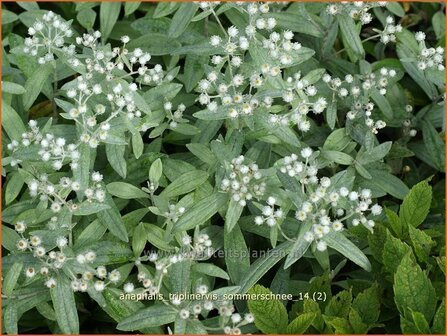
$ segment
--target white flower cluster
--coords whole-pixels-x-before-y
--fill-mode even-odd
[[[292,77],[288,77],[286,80],[286,85],[287,89],[283,91],[282,99],[286,103],[290,103],[292,107],[290,111],[284,114],[270,114],[269,121],[274,124],[278,124],[283,126],[291,124],[296,125],[298,129],[303,132],[309,131],[311,124],[307,117],[308,113],[311,112],[318,114],[322,113],[327,108],[327,100],[323,97],[319,97],[315,98],[318,92],[317,88],[309,83],[306,79],[301,78],[301,73],[297,73]]]
[[[98,266],[94,271],[88,270],[84,271],[79,277],[75,276],[71,282],[71,287],[74,292],[86,292],[90,288],[92,288],[98,292],[102,292],[105,288],[111,284],[115,284],[121,280],[121,274],[117,269],[108,272],[105,266]],[[77,255],[77,260],[79,264],[83,264],[87,262],[88,253],[84,255]]]
[[[70,163],[70,168],[73,170],[77,169],[80,155],[75,144],[66,144],[66,140],[61,137],[57,137],[50,133],[42,133],[35,120],[30,120],[28,124],[30,128],[30,130],[22,134],[22,139],[20,143],[15,140],[11,141],[7,146],[8,150],[12,151],[10,165],[13,167],[21,163],[20,159],[14,157],[14,154],[21,149],[35,145],[39,147],[38,153],[41,161],[51,163],[52,169],[59,171],[65,164]]]
[[[76,39],[76,43],[81,46],[90,48],[92,53],[92,57],[87,57],[84,62],[88,73],[92,74],[95,73],[105,75],[105,79],[108,81],[115,79],[128,78],[133,80],[133,76],[137,76],[135,82],[139,84],[153,85],[157,85],[162,83],[165,77],[163,70],[161,65],[157,64],[151,69],[147,65],[151,59],[151,55],[140,48],[135,48],[132,52],[126,48],[126,44],[131,40],[128,36],[121,36],[122,47],[114,47],[111,51],[100,45],[98,41],[102,34],[98,30],[91,34],[86,34]],[[71,64],[75,67],[82,65],[78,58],[71,58]],[[171,81],[174,78],[166,78]]]
[[[417,134],[417,130],[411,127],[412,126],[412,122],[411,120],[413,116],[412,111],[413,113],[413,107],[410,105],[406,105],[406,111],[408,114],[408,119],[405,119],[403,122],[403,133],[411,137],[415,137]]]
[[[239,313],[236,313],[234,305],[230,301],[214,302],[206,300],[204,301],[196,301],[184,308],[179,309],[179,317],[184,320],[191,319],[199,319],[199,315],[206,315],[212,310],[216,309],[219,316],[219,324],[224,333],[230,335],[240,335],[241,333],[240,327],[241,327],[254,322],[254,316],[250,313],[246,313],[243,318]],[[209,292],[207,285],[199,285],[196,289],[196,294],[205,295]],[[180,299],[174,298],[170,303],[175,307],[181,306],[183,303]]]
[[[294,57],[294,53],[302,47],[300,43],[291,41],[294,36],[293,32],[286,30],[281,34],[277,32],[272,32],[267,39],[262,40],[262,44],[263,48],[268,50],[269,56],[277,62],[273,66],[282,67],[293,63]],[[274,73],[271,75],[275,75],[275,71]]]
[[[443,63],[444,61],[444,48],[440,46],[436,48],[432,47],[428,49],[425,43],[426,36],[424,32],[419,31],[415,35],[416,40],[419,42],[419,50],[418,61],[417,65],[419,70],[423,71],[427,69],[436,69],[440,71],[444,71],[445,67]]]
[[[164,109],[167,115],[168,122],[170,129],[176,129],[178,125],[179,124],[183,123],[187,123],[188,121],[187,119],[183,118],[183,114],[186,109],[186,107],[183,103],[178,105],[176,111],[171,111],[173,110],[173,106],[171,102],[166,102],[164,105]]]
[[[68,89],[66,93],[68,98],[74,99],[75,105],[68,113],[68,118],[75,120],[76,123],[81,126],[82,132],[80,136],[80,141],[87,144],[92,148],[96,148],[101,142],[107,141],[111,125],[111,121],[115,118],[121,115],[131,121],[135,118],[141,118],[142,112],[136,107],[135,100],[133,93],[138,90],[137,85],[133,83],[129,85],[118,83],[112,89],[106,96],[110,104],[110,109],[101,104],[96,104],[93,109],[88,103],[94,96],[102,95],[103,91],[100,84],[90,84],[91,75],[87,74],[85,77],[81,76],[77,76],[77,83],[76,87]],[[108,115],[102,122],[97,122],[104,115]]]
[[[80,141],[88,144],[91,148],[95,148],[102,142],[107,141],[110,134],[110,129],[113,124],[113,119],[120,117],[126,118],[131,122],[125,122],[132,132],[149,129],[144,117],[148,111],[141,97],[137,97],[141,85],[158,85],[173,80],[172,74],[166,75],[159,63],[150,68],[148,64],[151,59],[151,55],[140,48],[129,51],[126,47],[130,40],[129,36],[122,36],[121,41],[124,45],[112,49],[100,43],[101,33],[97,31],[76,38],[76,43],[83,51],[82,55],[76,54],[76,44],[66,45],[63,37],[73,34],[68,23],[62,23],[61,19],[49,11],[44,17],[44,23],[37,21],[29,32],[33,37],[26,40],[38,47],[42,45],[40,38],[34,37],[37,33],[48,46],[48,54],[43,58],[54,59],[53,51],[57,49],[66,59],[71,66],[81,74],[77,79],[65,85],[66,95],[72,101],[74,106],[62,116],[68,119],[73,119],[80,127]],[[37,53],[37,49],[32,49],[28,46],[24,48],[33,53]],[[99,103],[104,101],[103,96],[109,101],[105,106]],[[174,129],[177,121],[173,119],[171,123]]]
[[[138,281],[143,285],[143,291],[153,295],[159,294],[162,284],[163,277],[168,273],[170,267],[175,264],[185,260],[204,260],[209,258],[214,252],[211,239],[207,234],[199,234],[194,237],[194,239],[185,233],[181,239],[182,247],[179,253],[161,258],[156,252],[152,252],[147,256],[140,257],[136,260],[135,265],[140,266],[142,261],[148,261],[155,264],[155,274],[150,274],[141,270],[138,274]],[[124,289],[127,292],[132,292],[136,287],[130,283],[126,283]]]
[[[71,200],[68,200],[69,194],[73,191],[75,192],[80,191],[81,187],[79,182],[73,180],[68,177],[63,177],[60,179],[58,184],[53,184],[48,178],[47,174],[41,174],[37,179],[33,179],[28,184],[30,195],[33,197],[39,196],[40,200],[49,200],[51,204],[50,208],[55,213],[60,212],[64,206],[70,211],[76,211],[79,207],[79,205]],[[103,176],[97,172],[93,172],[91,175],[91,185],[83,191],[88,202],[98,201],[99,202],[104,202],[106,194],[101,183]]]
[[[272,227],[276,226],[277,225],[279,221],[283,219],[285,214],[281,208],[275,208],[276,200],[274,197],[268,197],[267,201],[267,205],[265,205],[262,209],[262,215],[260,216],[256,216],[254,220],[254,221],[256,225],[260,225],[267,224],[267,226]]]
[[[263,177],[256,163],[246,164],[245,161],[245,157],[241,154],[239,157],[235,158],[231,161],[230,168],[231,172],[229,173],[228,178],[224,178],[221,182],[220,190],[230,193],[233,200],[243,206],[254,197],[257,198],[263,195],[266,187],[265,183],[258,181]]]
[[[171,223],[176,223],[181,215],[186,211],[185,207],[179,207],[173,204],[170,204],[168,207],[169,209],[170,210],[164,213],[163,212],[163,216],[171,221],[173,222]]]
[[[361,76],[346,75],[344,80],[336,77],[332,78],[328,73],[323,76],[323,81],[327,83],[331,90],[342,99],[347,100],[351,103],[351,110],[347,113],[347,117],[350,121],[359,118],[364,120],[366,126],[368,126],[374,134],[377,134],[380,129],[384,128],[387,124],[381,120],[374,121],[372,117],[372,112],[374,108],[374,104],[370,100],[370,94],[371,90],[376,90],[382,95],[386,94],[390,79],[395,77],[397,73],[394,69],[380,68],[378,75],[371,73]]]
[[[391,42],[393,43],[396,42],[396,35],[394,34],[401,32],[403,28],[400,24],[395,24],[395,20],[392,16],[388,16],[386,19],[386,23],[384,28],[380,33],[380,41],[384,44]]]
[[[23,51],[32,55],[33,56],[39,56],[39,50],[43,50],[44,54],[38,58],[38,64],[44,64],[53,60],[54,60],[54,52],[57,51],[65,52],[66,51],[63,47],[65,42],[65,38],[69,38],[73,35],[73,31],[70,28],[69,24],[65,22],[57,15],[50,11],[43,15],[42,20],[38,20],[32,25],[34,26],[28,28],[28,33],[31,37],[26,38],[24,42],[25,46]]]
[[[364,189],[358,192],[349,190],[345,187],[335,190],[330,191],[331,181],[326,177],[322,177],[316,186],[305,191],[309,201],[305,201],[295,215],[296,219],[301,222],[311,222],[312,226],[311,230],[304,234],[304,239],[309,242],[315,241],[318,250],[323,251],[327,248],[326,244],[322,238],[331,232],[344,230],[344,223],[349,219],[350,223],[354,226],[361,224],[371,230],[375,224],[373,220],[367,218],[367,214],[370,213],[374,216],[378,215],[382,212],[382,208],[377,204],[372,204],[370,189]]]
[[[231,26],[226,30],[222,28],[226,38],[215,35],[210,38],[210,44],[215,47],[221,47],[226,55],[212,55],[211,62],[216,68],[207,74],[207,77],[199,82],[197,91],[201,92],[198,100],[202,105],[206,105],[209,111],[215,111],[222,106],[228,114],[228,118],[235,118],[253,115],[254,111],[261,106],[271,106],[272,98],[267,97],[261,102],[255,96],[254,89],[258,90],[264,83],[263,75],[278,76],[281,72],[279,66],[267,65],[263,67],[262,74],[254,72],[247,77],[246,73],[236,71],[242,64],[244,55],[250,45],[250,39],[255,39],[257,29],[271,31],[276,25],[276,20],[272,18],[263,18],[264,14],[269,13],[269,5],[252,3],[248,4],[240,3],[240,9],[248,14],[249,22],[245,29],[245,35],[241,34],[237,27]],[[290,56],[285,57],[279,52],[280,42],[276,37],[277,33],[272,33],[272,45],[266,47],[281,60],[287,59],[288,64]],[[221,69],[226,65],[229,72],[229,77],[221,73]],[[297,46],[289,41],[286,47],[291,50]],[[285,36],[293,38],[289,31]],[[249,88],[245,90],[248,84]]]
[[[371,22],[373,18],[369,11],[373,8],[378,6],[382,7],[386,6],[386,1],[378,2],[367,2],[357,1],[351,2],[345,1],[341,1],[338,3],[332,3],[326,6],[326,10],[328,14],[333,15],[343,14],[347,14],[356,20],[360,21],[362,25],[367,24]]]
[[[24,234],[27,228],[25,221],[18,221],[15,225],[15,230],[21,236],[16,245],[19,251],[30,251],[36,259],[42,266],[37,270],[31,266],[26,268],[25,272],[26,278],[33,278],[39,274],[45,279],[44,283],[49,288],[53,288],[57,285],[55,277],[61,268],[67,269],[73,278],[72,287],[75,290],[73,282],[77,283],[76,290],[83,291],[87,291],[87,282],[93,278],[93,274],[87,270],[82,273],[82,279],[77,279],[75,273],[80,271],[81,268],[87,268],[83,265],[93,263],[96,258],[96,253],[92,251],[88,251],[75,257],[69,257],[65,254],[65,250],[69,244],[69,240],[64,236],[57,237],[55,243],[56,247],[48,249],[44,246],[53,246],[54,244],[50,242],[43,241],[41,237],[37,235],[31,235],[27,239]],[[73,262],[76,263],[76,267],[72,269]]]
[[[296,154],[291,154],[290,156],[286,156],[278,162],[279,170],[283,173],[288,175],[291,177],[296,177],[299,181],[302,186],[310,184],[318,184],[318,178],[317,176],[318,170],[313,157],[314,151],[309,147],[305,147],[307,148],[302,149],[300,153],[301,158]]]
[[[234,118],[241,116],[253,115],[253,111],[260,103],[249,95],[244,95],[241,91],[247,79],[241,74],[236,74],[234,71],[242,65],[242,57],[234,53],[242,54],[248,49],[249,45],[248,39],[243,36],[239,36],[239,32],[237,28],[233,26],[228,28],[227,41],[223,46],[227,56],[222,56],[216,55],[212,57],[212,63],[216,66],[215,70],[208,73],[206,79],[202,79],[198,84],[198,89],[200,93],[198,100],[200,104],[206,105],[208,110],[215,111],[221,106],[225,106],[229,117]],[[230,70],[230,80],[226,80],[224,75],[219,70],[227,63]],[[222,39],[218,36],[212,36],[210,42],[212,46],[218,46],[222,44]],[[255,87],[260,87],[263,83],[262,79],[253,77],[250,82]]]

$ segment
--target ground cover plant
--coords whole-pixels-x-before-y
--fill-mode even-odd
[[[2,3],[2,333],[19,333],[272,334],[445,334],[445,169],[444,116],[445,90],[445,5],[438,3],[357,2],[317,3],[194,2],[185,3],[53,2]]]

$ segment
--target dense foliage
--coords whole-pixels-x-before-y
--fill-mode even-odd
[[[443,3],[352,2],[326,3],[176,3],[104,2],[48,3],[2,3],[2,209],[3,333],[179,333],[354,334],[445,333],[444,128],[445,79],[444,58],[445,22]]]

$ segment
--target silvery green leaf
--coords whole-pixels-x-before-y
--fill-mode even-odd
[[[150,196],[139,188],[131,184],[123,182],[111,182],[106,186],[107,190],[111,195],[124,199],[147,198]]]
[[[327,244],[330,247],[342,254],[347,258],[355,263],[367,271],[371,271],[371,265],[368,259],[362,251],[340,232],[332,232],[323,237],[323,239]]]
[[[76,304],[73,291],[71,287],[70,282],[64,275],[59,275],[61,276],[56,277],[56,286],[50,290],[51,297],[55,311],[56,315],[57,322],[61,330],[65,334],[79,334],[79,322],[78,313],[76,308]]]
[[[196,203],[181,216],[174,226],[174,231],[184,231],[193,228],[202,224],[208,220],[216,213],[221,209],[228,200],[228,195],[221,193],[214,193],[209,196],[202,199]]]
[[[121,3],[117,2],[104,2],[100,4],[100,28],[102,35],[103,41],[107,41],[110,34],[117,21],[121,8]]]
[[[120,322],[117,326],[117,330],[128,331],[132,331],[150,327],[155,327],[170,323],[174,321],[178,313],[175,309],[170,306],[159,303],[152,306],[143,309],[126,318]]]

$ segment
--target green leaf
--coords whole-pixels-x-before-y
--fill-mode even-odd
[[[334,249],[356,264],[361,267],[367,271],[371,271],[371,266],[369,260],[362,251],[340,232],[334,232],[326,235],[323,239],[327,244],[330,247]]]
[[[182,175],[173,181],[165,188],[161,194],[164,197],[169,198],[185,194],[194,190],[205,182],[208,178],[208,173],[198,170],[193,170]]]
[[[152,110],[160,109],[164,107],[163,106],[165,100],[169,101],[173,99],[179,93],[183,86],[182,84],[176,83],[165,83],[167,84],[162,84],[155,87],[149,90],[143,95],[144,99]],[[152,37],[157,40],[162,37],[157,36]],[[140,47],[137,44],[136,47]],[[144,38],[147,40],[147,37]]]
[[[328,126],[332,129],[334,129],[336,124],[337,118],[337,100],[333,97],[326,109],[326,120],[328,124]]]
[[[333,162],[344,165],[351,165],[354,161],[354,159],[349,155],[345,153],[337,151],[322,150],[321,152],[321,156],[332,162]]]
[[[39,67],[26,81],[25,86],[26,95],[23,95],[23,105],[25,110],[29,110],[41,92],[45,83],[49,77],[51,73],[55,70],[51,62]]]
[[[139,188],[131,184],[123,182],[111,182],[106,186],[107,190],[111,195],[124,199],[149,198],[150,196]]]
[[[267,17],[274,17],[277,21],[277,27],[282,29],[289,30],[299,33],[310,35],[316,37],[323,37],[323,32],[321,28],[309,15],[305,15],[302,13],[292,13],[283,12],[279,13],[269,13]]]
[[[344,318],[325,316],[323,316],[325,322],[334,329],[334,334],[352,334],[353,332],[352,328],[348,320]]]
[[[443,12],[442,11],[438,11],[433,15],[432,19],[432,23],[433,29],[435,32],[437,39],[441,40],[442,38],[445,34],[445,16]]]
[[[387,2],[386,4],[386,8],[392,13],[400,17],[401,17],[405,16],[405,12],[401,4],[397,2]]]
[[[284,269],[288,268],[303,256],[310,246],[311,242],[306,241],[304,238],[305,233],[311,229],[312,224],[308,221],[301,226],[298,236],[292,247],[292,248],[285,261],[284,265]]]
[[[305,333],[307,330],[312,324],[315,319],[316,315],[316,314],[312,312],[310,313],[305,313],[301,314],[297,317],[288,325],[286,330],[286,334],[300,335]]]
[[[143,153],[144,149],[144,143],[141,134],[138,132],[136,132],[136,133],[132,135],[132,142],[133,152],[135,156],[136,159],[140,158]]]
[[[353,53],[358,57],[364,56],[364,51],[362,43],[360,39],[359,32],[357,28],[353,19],[348,15],[337,15],[338,20],[340,29],[345,47],[351,49]]]
[[[325,308],[324,314],[328,316],[344,318],[348,318],[349,312],[351,307],[352,295],[351,290],[345,290],[340,292],[336,295],[332,297]]]
[[[169,271],[170,275],[167,280],[169,284],[169,288],[171,293],[178,294],[190,293],[191,289],[191,271],[192,261],[189,259],[185,259],[170,266]]]
[[[174,226],[174,231],[176,232],[188,230],[196,227],[202,224],[208,220],[224,206],[228,199],[227,194],[218,193],[214,193],[209,196],[202,199],[196,203],[188,210],[181,216]]]
[[[163,168],[161,159],[159,158],[153,162],[150,168],[149,173],[149,179],[153,184],[158,183],[162,175]]]
[[[139,257],[141,254],[146,244],[147,240],[147,234],[143,223],[139,223],[135,228],[133,232],[132,241],[132,249],[134,253],[135,256]]]
[[[21,274],[23,267],[23,263],[17,262],[12,265],[12,266],[8,271],[5,276],[3,282],[2,290],[3,294],[7,296],[11,295],[17,283],[18,278]]]
[[[198,263],[194,265],[193,264],[192,270],[195,272],[208,275],[214,277],[220,278],[228,280],[230,279],[229,275],[223,270],[219,267],[213,264],[207,263]]]
[[[121,2],[101,2],[100,7],[100,30],[102,35],[101,38],[103,42],[107,41],[117,21],[121,8]]]
[[[185,62],[185,66],[184,77],[183,81],[185,85],[186,92],[193,90],[199,81],[203,76],[205,72],[204,66],[208,61],[208,56],[189,54],[186,55]]]
[[[359,313],[355,310],[351,308],[350,310],[348,320],[349,318],[349,323],[353,331],[353,333],[358,334],[366,334],[369,328],[364,322],[363,324],[362,318]]]
[[[402,222],[397,214],[393,211],[387,208],[385,208],[385,213],[387,217],[389,226],[396,236],[400,238],[403,236],[406,231],[406,224],[402,223]]]
[[[121,321],[117,326],[117,329],[123,331],[131,331],[138,330],[144,328],[161,326],[173,322],[178,314],[176,310],[170,306],[162,304],[155,304],[155,305],[148,307],[137,312]]]
[[[172,19],[171,24],[168,31],[168,36],[171,38],[176,38],[180,36],[184,32],[194,16],[197,11],[198,7],[197,3],[182,3],[179,7]]]
[[[411,252],[411,248],[407,244],[387,233],[386,241],[383,247],[382,258],[383,263],[386,269],[392,274],[394,274],[402,259],[406,255]]]
[[[2,125],[5,131],[10,138],[19,142],[22,138],[22,134],[26,132],[25,126],[20,116],[11,106],[7,104],[2,99]]]
[[[161,2],[157,4],[155,11],[153,15],[154,18],[160,18],[168,15],[174,12],[180,5],[180,3],[174,2]]]
[[[110,208],[110,206],[106,204],[100,203],[94,203],[87,201],[85,201],[79,205],[78,209],[77,209],[72,213],[75,215],[80,216],[84,216],[91,215]]]
[[[156,56],[169,55],[175,50],[181,46],[181,43],[177,40],[169,37],[165,34],[157,33],[150,33],[145,35],[144,35],[130,41],[127,47],[131,50],[136,48],[140,48],[145,51],[150,53],[152,56]],[[156,90],[158,86],[144,93],[145,99],[151,109],[155,108],[149,105],[152,103],[162,106],[164,101],[155,101],[146,99],[146,94],[152,90]],[[182,85],[177,83],[168,83],[167,85]]]
[[[416,58],[415,54],[410,48],[412,47],[408,43],[398,42],[397,45],[396,50],[402,65],[405,69],[410,77],[420,86],[427,95],[429,97],[433,99],[437,96],[436,89],[433,84],[429,82],[424,73],[419,70],[415,62],[412,60]]]
[[[7,183],[5,188],[5,192],[4,196],[6,205],[7,204],[9,204],[16,199],[23,187],[25,181],[20,173],[12,172],[8,177]]]
[[[129,317],[141,309],[144,308],[144,304],[142,302],[133,300],[124,300],[120,297],[125,293],[115,288],[106,288],[103,293],[106,304],[102,309],[117,322],[121,321],[127,317]],[[154,327],[156,328],[146,328],[142,331],[148,334],[160,334],[162,329]]]
[[[78,12],[76,17],[78,22],[86,29],[92,29],[94,25],[96,18],[96,13],[93,9],[89,8],[87,8]]]
[[[366,289],[357,295],[353,301],[352,307],[355,311],[359,313],[363,322],[369,325],[371,325],[377,322],[380,314],[381,299],[380,294],[381,294],[378,283],[374,283],[372,286]]]
[[[12,23],[18,20],[18,16],[14,13],[4,8],[2,10],[2,25],[4,25]]]
[[[7,226],[3,225],[2,225],[1,231],[2,229],[2,245],[6,250],[11,251],[16,251],[17,249],[16,244],[17,242],[20,238],[19,234],[14,230]]]
[[[394,276],[394,283],[393,287],[394,291],[394,300],[399,311],[408,319],[410,319],[412,311],[416,311],[421,313],[425,316],[426,320],[430,321],[435,313],[437,298],[431,282],[424,271],[420,267],[413,259],[408,252],[402,260]]]
[[[2,92],[18,95],[20,95],[26,92],[25,88],[22,86],[18,84],[6,81],[3,81],[2,84]]]
[[[238,222],[242,213],[244,206],[241,206],[238,201],[234,201],[231,197],[228,207],[225,218],[225,225],[226,231],[230,232]]]
[[[25,1],[21,1],[16,3],[18,4],[18,5],[27,11],[38,10],[39,10],[39,6],[37,2],[31,1],[27,2],[29,1],[23,2]]]
[[[224,230],[224,239],[225,261],[232,283],[236,284],[242,282],[243,279],[250,266],[250,257],[244,237],[239,225],[235,225],[231,231]]]
[[[427,216],[429,212],[432,198],[432,187],[428,184],[428,180],[424,180],[415,185],[411,189],[405,197],[399,211],[399,216],[403,223],[409,226],[417,227],[422,224],[424,220]]]
[[[376,162],[381,160],[387,155],[390,150],[392,145],[392,144],[393,143],[390,141],[383,143],[371,149],[371,150],[359,152],[359,153],[356,158],[356,162],[357,160],[361,165],[365,165],[369,163]]]
[[[51,297],[56,315],[57,322],[61,330],[64,334],[79,334],[79,322],[78,313],[76,308],[76,304],[73,291],[71,287],[69,279],[63,275],[56,277],[56,286],[50,290]]]
[[[442,139],[443,139],[430,122],[423,120],[422,123],[422,128],[423,138],[428,155],[432,158],[434,164],[437,169],[443,172],[445,171],[444,164],[445,166],[445,144]]]
[[[118,209],[110,196],[106,196],[106,203],[109,205],[110,209],[100,211],[97,214],[98,219],[106,226],[112,234],[125,242],[128,242],[128,235],[125,226]]]
[[[407,186],[397,177],[385,171],[375,170],[368,171],[372,177],[370,181],[371,184],[389,194],[399,199],[403,199],[409,190]]]
[[[409,234],[412,246],[417,257],[422,263],[428,260],[431,249],[435,244],[431,237],[423,231],[415,228],[413,226],[409,226]]]
[[[247,303],[250,311],[254,316],[254,323],[259,330],[266,334],[283,334],[286,330],[288,322],[288,318],[286,309],[281,301],[274,299],[249,299]],[[263,295],[268,295],[273,293],[270,290],[260,285],[256,285],[248,291],[248,294],[255,296],[259,298]]]
[[[133,13],[138,9],[141,4],[142,3],[138,1],[135,1],[131,2],[126,2],[124,3],[125,15],[126,17]]]
[[[421,312],[412,311],[412,316],[413,320],[418,332],[418,334],[426,334],[424,335],[430,334],[430,328],[428,323],[423,314],[419,313]]]
[[[6,331],[7,334],[11,334],[16,335],[18,334],[18,322],[19,318],[18,313],[18,305],[12,303],[8,305],[4,311],[3,321],[4,323],[4,327]]]
[[[241,293],[245,293],[254,285],[278,262],[286,255],[290,252],[292,246],[292,242],[286,241],[271,250],[267,251],[267,253],[256,260],[250,267],[248,271],[239,284],[240,288],[238,292]]]
[[[118,145],[106,143],[105,148],[106,146],[106,152],[107,158],[110,164],[115,171],[123,178],[125,178],[127,174],[127,164],[125,159],[124,158],[124,154],[126,149],[126,145]]]
[[[432,326],[432,333],[435,334],[445,334],[445,298],[443,298],[437,310],[433,319]]]
[[[88,187],[90,179],[90,175],[91,155],[92,149],[85,143],[81,143],[78,148],[80,154],[79,167],[73,171],[73,176],[76,181],[80,184],[80,189],[77,196],[82,195],[80,198],[82,198],[84,191]]]
[[[324,150],[335,151],[342,151],[348,146],[351,141],[351,140],[347,134],[345,128],[341,128],[333,131],[326,139],[324,143],[323,148]]]

